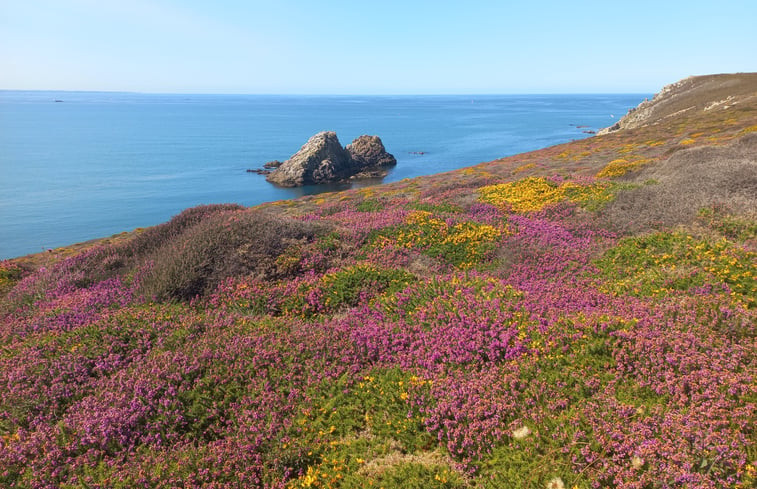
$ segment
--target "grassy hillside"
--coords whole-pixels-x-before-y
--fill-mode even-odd
[[[757,97],[745,97],[736,103],[649,120],[637,127],[434,176],[244,209],[230,204],[189,209],[163,225],[97,242],[0,264],[0,486],[28,488],[159,487],[382,488],[737,488],[757,485],[756,381],[757,250]]]

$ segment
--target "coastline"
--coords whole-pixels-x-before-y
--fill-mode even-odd
[[[64,97],[65,103],[55,104],[50,94],[37,94],[33,101],[15,106],[2,102],[8,119],[18,122],[0,130],[0,144],[9,150],[0,155],[0,167],[22,169],[6,172],[9,177],[0,183],[0,193],[14,198],[1,199],[8,238],[0,246],[0,257],[17,256],[164,222],[186,208],[205,203],[235,202],[248,206],[322,192],[355,188],[375,182],[352,182],[344,186],[275,189],[260,176],[244,172],[273,159],[287,159],[314,133],[333,128],[347,141],[367,132],[379,135],[399,163],[382,182],[389,182],[448,171],[586,136],[577,126],[603,127],[620,105],[626,109],[642,100],[643,95],[550,96],[428,97],[194,97],[129,94],[110,100]],[[38,122],[39,117],[47,120],[50,127]]]

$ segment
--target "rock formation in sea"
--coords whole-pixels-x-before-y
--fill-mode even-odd
[[[355,163],[364,168],[375,167],[388,167],[396,165],[396,160],[394,156],[386,152],[385,148],[380,138],[377,136],[364,135],[357,138],[345,148]]]
[[[309,139],[301,149],[266,177],[268,181],[280,186],[289,187],[342,181],[351,178],[384,176],[388,168],[396,164],[396,158],[387,152],[379,137],[363,135],[354,140],[347,148],[342,148],[335,132],[320,132]]]

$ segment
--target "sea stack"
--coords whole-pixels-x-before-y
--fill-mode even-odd
[[[280,186],[291,187],[342,181],[352,178],[384,176],[389,167],[396,165],[396,159],[386,151],[379,137],[364,135],[356,139],[346,148],[342,147],[335,132],[325,131],[312,136],[301,149],[267,176],[268,181]]]

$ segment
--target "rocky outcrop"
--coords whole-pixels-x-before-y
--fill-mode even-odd
[[[737,73],[735,74],[722,74],[690,77],[666,86],[650,100],[646,100],[636,107],[632,109],[614,125],[599,131],[598,136],[623,129],[631,129],[670,120],[679,115],[690,115],[697,112],[725,109],[757,98],[757,73]]]
[[[338,140],[336,133],[332,132],[321,132],[311,137],[300,150],[282,164],[273,172],[267,176],[267,180],[280,186],[291,187],[337,181],[350,177],[351,158],[348,152],[343,148]]]
[[[363,176],[384,176],[388,168],[396,164],[396,159],[386,151],[380,139],[376,136],[361,136],[353,141],[347,148],[343,148],[334,132],[322,132],[311,137],[301,149],[267,176],[268,181],[280,186],[289,187],[335,182]]]
[[[346,148],[354,163],[364,168],[375,167],[381,168],[394,166],[397,162],[394,156],[386,152],[384,145],[378,136],[363,135],[357,138],[350,144]]]
[[[264,169],[274,169],[280,167],[282,164],[282,162],[278,160],[271,160],[273,161],[266,162],[263,166]]]

